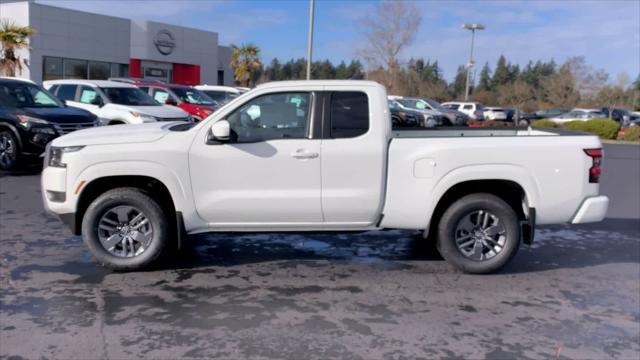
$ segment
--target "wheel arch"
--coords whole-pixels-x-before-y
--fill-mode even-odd
[[[12,132],[18,143],[19,148],[21,149],[23,148],[22,139],[19,132],[18,132],[17,128],[10,123],[0,122],[0,130],[7,129]]]
[[[161,181],[153,177],[141,175],[116,175],[96,178],[82,186],[82,191],[78,194],[78,198],[76,204],[75,220],[73,234],[80,235],[82,220],[87,209],[92,202],[99,196],[107,191],[118,188],[130,187],[139,189],[148,194],[152,194],[154,199],[158,201],[159,205],[167,212],[167,216],[175,216],[176,208],[172,195],[168,187]]]
[[[490,193],[503,199],[514,209],[520,220],[528,220],[534,215],[538,197],[538,190],[535,182],[525,169],[512,165],[497,165],[485,166],[479,165],[459,168],[444,176],[435,186],[432,198],[425,235],[429,233],[431,228],[435,227],[443,213],[452,202],[466,195],[473,193]]]

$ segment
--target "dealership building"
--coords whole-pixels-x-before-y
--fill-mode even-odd
[[[150,21],[133,20],[78,11],[36,3],[32,0],[0,0],[0,21],[11,21],[17,25],[30,27],[36,32],[30,39],[30,49],[22,51],[19,55],[28,61],[29,65],[19,76],[28,78],[39,83],[46,80],[61,79],[106,79],[110,77],[129,77],[144,78],[189,85],[204,84],[230,85],[234,82],[230,66],[231,48],[219,45],[217,32],[213,32]]]

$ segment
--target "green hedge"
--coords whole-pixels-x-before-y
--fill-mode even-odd
[[[624,135],[618,138],[619,140],[632,141],[640,141],[640,126],[631,126],[633,127],[629,127],[624,130]]]
[[[604,139],[616,139],[619,128],[619,124],[615,121],[609,119],[603,118],[593,119],[585,121],[571,121],[563,124],[563,128],[593,133]]]
[[[557,127],[556,123],[551,120],[547,119],[543,119],[541,120],[537,120],[532,122],[531,125],[533,127],[548,127],[553,128]]]

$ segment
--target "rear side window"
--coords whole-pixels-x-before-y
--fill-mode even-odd
[[[369,113],[368,98],[366,94],[361,92],[333,92],[331,96],[331,109],[330,113],[331,133],[331,138],[347,138],[356,137],[365,134],[369,128]]]
[[[75,99],[76,92],[77,86],[75,85],[60,85],[56,95],[61,100],[74,101]]]
[[[467,104],[468,105],[464,105],[463,109],[468,110],[473,109],[473,105]]]

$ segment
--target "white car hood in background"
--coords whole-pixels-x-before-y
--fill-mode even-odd
[[[177,107],[168,105],[148,106],[126,106],[115,104],[110,104],[107,106],[111,106],[114,108],[118,108],[127,111],[135,111],[140,113],[149,115],[160,118],[184,118],[188,116],[188,113],[181,109]]]
[[[53,140],[52,145],[56,147],[95,145],[122,144],[129,143],[139,143],[150,142],[158,140],[164,136],[170,131],[167,128],[177,123],[174,122],[153,122],[149,123],[136,125],[115,125],[98,127],[75,131]]]

